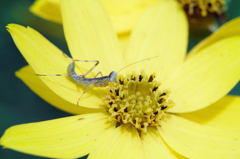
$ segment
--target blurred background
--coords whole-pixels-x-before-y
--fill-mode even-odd
[[[15,45],[10,35],[7,31],[5,27],[7,24],[12,23],[20,24],[24,26],[29,26],[40,32],[44,36],[63,51],[68,53],[68,50],[63,32],[62,25],[57,24],[40,18],[29,12],[29,7],[35,0],[0,0],[0,49],[1,47],[0,56],[0,126],[0,136],[2,136],[5,130],[11,126],[25,123],[36,122],[69,116],[71,115],[56,108],[50,105],[35,94],[19,79],[15,76],[14,72],[27,65],[27,63]],[[42,157],[37,157],[21,153],[7,149],[0,148],[0,159],[42,159]],[[240,16],[240,0],[232,0],[225,16],[226,22],[236,17]],[[203,37],[190,36],[188,50],[198,43]],[[236,95],[240,95],[240,83],[228,94]]]

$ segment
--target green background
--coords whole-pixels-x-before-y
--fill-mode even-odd
[[[5,130],[11,126],[25,123],[36,122],[69,116],[71,115],[60,110],[48,104],[35,94],[19,79],[15,77],[14,72],[28,64],[16,47],[10,35],[6,30],[5,26],[10,23],[20,24],[24,26],[30,26],[38,31],[58,47],[65,52],[69,52],[64,37],[62,26],[42,19],[29,12],[28,8],[35,0],[0,0],[0,58],[0,128],[0,136],[2,136]],[[21,153],[7,149],[0,148],[0,159],[40,159],[43,157],[38,157]],[[227,21],[236,17],[240,16],[240,0],[232,0],[227,11]],[[192,48],[199,40],[199,38],[191,37],[188,49]],[[240,95],[240,83],[228,94]]]

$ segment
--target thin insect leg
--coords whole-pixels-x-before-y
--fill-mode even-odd
[[[83,62],[94,62],[99,63],[99,61],[97,60],[77,60],[70,57],[63,52],[62,52],[65,57],[71,59],[72,61]]]
[[[93,77],[96,78],[100,73],[102,77],[103,76],[101,71],[100,71]]]
[[[83,81],[84,78],[96,67],[99,63],[99,61],[97,60],[76,60],[74,61],[88,62],[96,62],[94,66],[88,71],[83,75],[80,77],[82,77],[79,82],[80,84],[82,80]]]
[[[70,75],[56,74],[45,75],[43,74],[35,74],[38,76],[80,76],[80,77],[84,75]]]
[[[70,58],[68,59],[74,60],[74,59],[70,57],[62,51],[63,56],[65,56],[66,58]]]
[[[65,58],[71,59],[73,61],[86,62],[86,61],[89,62],[95,62],[95,60],[76,60],[70,57],[66,54],[63,52],[62,51],[63,55],[64,57],[65,55]]]
[[[99,61],[98,60],[94,60],[88,61],[90,60],[85,60],[85,62],[96,62],[94,66],[82,76],[85,76],[91,72],[99,63]]]
[[[83,95],[91,88],[92,88],[97,81],[93,83],[82,93],[82,94],[79,98],[77,102],[77,106],[79,106],[79,102]],[[102,75],[101,71],[97,73],[94,77],[95,79],[100,73],[102,77]]]
[[[65,57],[70,59],[75,62],[75,61],[80,62],[96,62],[96,64],[88,71],[83,75],[80,75],[80,77],[82,77],[79,81],[78,83],[81,83],[81,80],[82,82],[84,78],[96,67],[99,63],[99,61],[97,60],[76,60],[68,56],[63,52],[62,52]],[[73,76],[72,74],[71,76]]]
[[[95,79],[97,77],[100,73],[102,78],[103,76],[101,71],[100,71],[91,79],[94,79],[96,82],[92,82],[95,84],[97,82],[98,81],[102,81],[98,79],[96,79]],[[92,84],[93,83],[88,82],[89,83],[86,83],[84,87],[87,87]]]
[[[83,78],[93,70],[99,63],[99,61],[97,60],[77,60],[72,58],[68,56],[62,51],[62,52],[65,57],[70,59],[75,62],[75,61],[80,62],[96,62],[96,64],[87,72],[83,75],[84,77]]]
[[[77,102],[77,106],[79,106],[79,102],[82,97],[90,88],[94,86],[94,83],[92,83],[82,94],[79,98]]]

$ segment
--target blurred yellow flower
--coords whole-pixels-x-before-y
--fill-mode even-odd
[[[171,0],[161,1],[146,10],[138,23],[132,32],[129,42],[124,53],[122,52],[115,32],[110,22],[108,15],[99,1],[95,0],[60,0],[64,31],[71,54],[74,59],[100,60],[99,66],[93,70],[89,77],[93,77],[99,70],[105,75],[113,71],[117,71],[128,64],[150,57],[159,56],[149,62],[142,62],[131,66],[122,71],[123,75],[119,75],[117,84],[110,83],[108,88],[93,88],[84,95],[80,102],[80,107],[75,106],[84,89],[78,86],[67,77],[57,77],[51,76],[38,78],[35,74],[66,74],[66,69],[71,60],[64,57],[61,51],[36,31],[31,28],[9,23],[7,27],[17,47],[30,65],[23,68],[16,73],[31,89],[55,106],[69,112],[80,115],[36,123],[25,124],[14,126],[8,129],[0,140],[0,144],[7,148],[26,153],[41,156],[55,158],[76,158],[89,154],[89,158],[130,158],[185,158],[240,158],[240,130],[239,126],[240,118],[238,114],[240,101],[240,97],[232,96],[224,96],[239,82],[240,72],[240,31],[239,27],[240,19],[238,18],[224,25],[215,33],[199,44],[186,56],[188,29],[185,14],[176,1]],[[80,64],[76,71],[82,75],[92,66],[87,63]],[[136,70],[131,74],[126,74]]]
[[[101,0],[109,15],[113,23],[115,29],[118,34],[122,34],[127,33],[134,27],[142,14],[146,9],[152,5],[156,4],[160,0],[131,0],[133,1],[125,0],[120,1],[106,0]],[[190,15],[198,14],[205,17],[208,13],[221,15],[226,9],[225,5],[225,0],[178,0],[181,4],[184,9]],[[30,7],[30,11],[39,16],[45,19],[58,23],[62,23],[61,11],[60,10],[59,0],[36,0],[32,6]]]
[[[221,15],[226,9],[225,4],[226,3],[225,0],[179,0],[183,7],[187,12],[190,15],[198,14],[205,17],[206,16],[210,13]]]
[[[189,27],[190,36],[194,38],[203,38],[207,36],[218,28],[217,20],[219,20],[223,23],[226,19],[225,14],[226,8],[226,4],[225,0],[175,0],[180,2],[181,6],[186,13],[188,17]],[[131,31],[137,23],[140,17],[146,9],[162,0],[123,0],[119,1],[107,0],[101,0],[106,10],[110,16],[114,28],[118,35],[118,39],[121,47],[123,51],[124,51],[128,42],[130,33]],[[59,0],[36,0],[32,6],[30,7],[30,11],[36,15],[43,18],[57,23],[62,24],[62,19],[60,7]]]
[[[189,32],[191,37],[194,38],[203,38],[207,36],[218,29],[218,22],[223,23],[226,21],[227,17],[225,13],[227,9],[227,4],[225,0],[178,0],[187,14],[189,25]]]
[[[132,1],[126,0],[117,1],[115,0],[101,0],[101,1],[109,15],[112,22],[115,30],[118,34],[122,34],[129,33],[129,32],[136,24],[142,14],[146,9],[147,8],[159,1],[160,0],[130,0]],[[60,7],[59,0],[36,0],[32,6],[30,7],[30,11],[38,16],[51,21],[62,24],[62,17]]]

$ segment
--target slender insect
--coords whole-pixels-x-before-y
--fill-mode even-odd
[[[119,72],[127,67],[140,62],[154,58],[158,57],[157,56],[144,59],[145,60],[138,61],[134,63],[128,65],[124,67],[117,72],[113,71],[107,76],[103,76],[102,75],[101,71],[100,71],[92,78],[86,78],[86,77],[100,62],[97,60],[76,60],[67,56],[67,55],[63,53],[63,55],[67,58],[71,59],[73,62],[70,63],[67,68],[67,74],[69,75],[55,74],[49,75],[35,74],[38,76],[68,76],[79,85],[83,85],[84,87],[88,87],[82,94],[79,98],[77,102],[77,106],[79,106],[79,104],[78,104],[81,98],[88,90],[94,86],[97,87],[103,87],[107,86],[109,82],[117,82],[117,78],[116,77]],[[83,75],[78,75],[75,70],[75,62],[96,62],[94,66],[88,71]],[[102,77],[96,77],[100,74]]]

